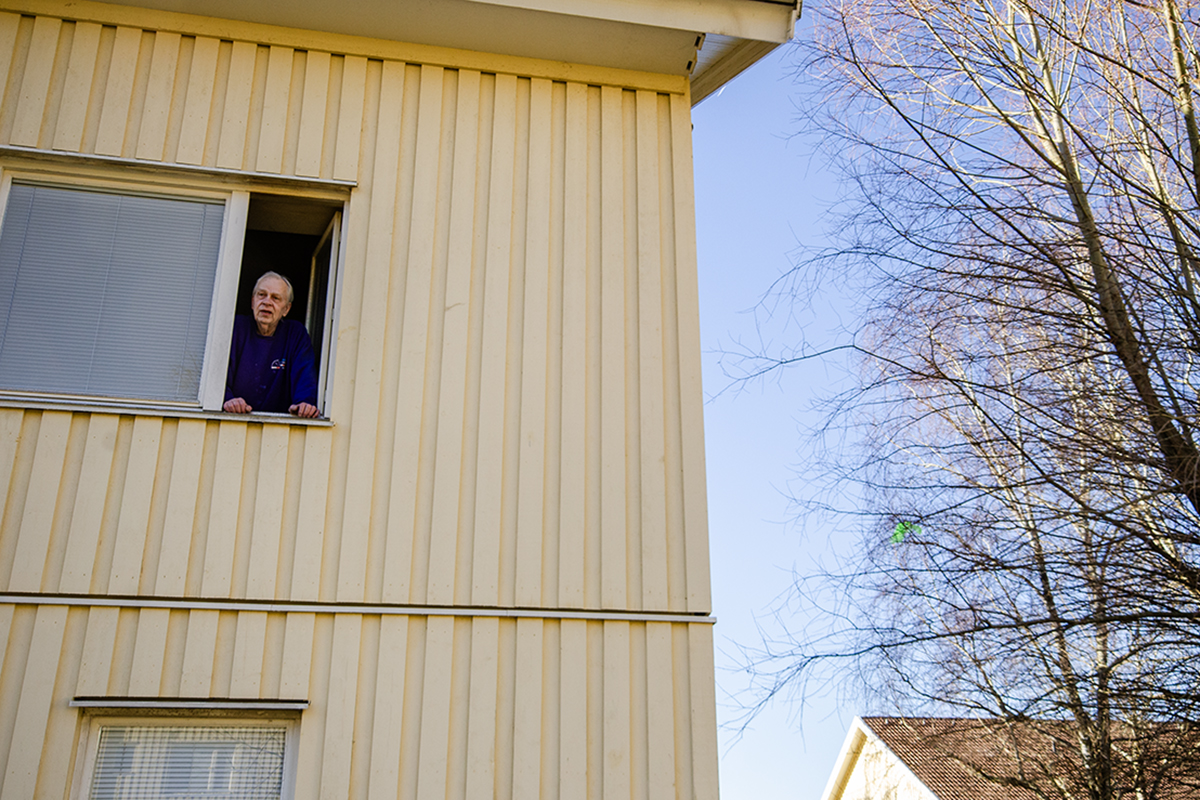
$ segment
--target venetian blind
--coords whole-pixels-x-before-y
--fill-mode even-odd
[[[114,193],[15,183],[10,190],[0,234],[0,389],[168,401],[197,401],[224,210],[220,202]]]
[[[90,800],[146,800],[165,798],[220,800],[275,800],[281,797],[286,731],[284,727],[227,726],[108,726],[102,727],[89,795]]]

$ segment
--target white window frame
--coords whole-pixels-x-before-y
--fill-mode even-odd
[[[199,391],[200,407],[206,410],[221,410],[223,404],[238,285],[249,205],[249,191],[235,190],[230,193],[226,202],[218,259],[214,280],[213,297]]]
[[[70,164],[68,168],[6,160],[0,163],[0,222],[2,226],[13,181],[32,185],[71,189],[82,189],[176,199],[218,200],[225,205],[198,396],[195,401],[134,400],[98,395],[64,395],[52,392],[0,390],[0,398],[44,400],[70,404],[162,409],[187,409],[222,413],[232,331],[251,194],[272,194],[342,204],[337,214],[338,242],[335,246],[326,306],[325,329],[336,333],[346,248],[348,187],[297,189],[280,180],[280,186],[260,181],[252,188],[234,183],[242,175],[209,175],[188,171],[177,172],[166,166],[154,171],[138,163],[129,175],[119,174],[121,165]],[[313,353],[322,369],[318,376],[318,403],[323,419],[331,416],[329,404],[336,352],[334,333],[323,340],[321,353]],[[245,419],[260,417],[294,419],[288,415],[257,413],[238,416]]]
[[[100,709],[90,709],[84,718],[77,753],[77,765],[70,797],[74,800],[89,800],[99,749],[101,729],[105,727],[203,727],[218,728],[241,727],[285,727],[283,768],[280,796],[282,800],[291,800],[295,795],[295,788],[299,746],[300,718],[296,713],[286,715],[268,712],[234,712],[162,710],[140,714],[131,714],[129,709],[111,709],[116,713],[105,713]]]

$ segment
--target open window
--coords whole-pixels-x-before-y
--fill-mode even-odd
[[[285,195],[250,194],[235,309],[238,314],[249,313],[254,284],[264,272],[273,271],[284,276],[292,285],[295,295],[288,317],[304,324],[312,341],[316,362],[319,408],[324,408],[330,352],[335,294],[331,279],[336,273],[341,222],[341,205],[333,202]]]
[[[233,313],[247,313],[252,285],[268,269],[289,277],[297,294],[289,316],[304,323],[313,341],[318,377],[318,401],[323,413],[331,368],[337,267],[344,192],[307,195],[255,193],[215,186],[212,179],[175,180],[158,176],[133,183],[100,177],[5,170],[0,175],[0,393],[62,400],[221,409]]]

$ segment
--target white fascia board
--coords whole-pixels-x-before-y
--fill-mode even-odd
[[[790,40],[799,11],[799,0],[493,0],[470,0],[482,4],[539,11],[656,27],[726,35],[746,39],[780,43]]]
[[[873,735],[865,725],[860,717],[855,717],[846,735],[834,767],[827,781],[820,800],[841,800],[844,791],[850,774],[854,767],[861,753],[868,736]]]

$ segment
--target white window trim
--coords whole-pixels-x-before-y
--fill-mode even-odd
[[[308,700],[272,700],[220,698],[211,699],[173,698],[77,697],[68,702],[70,707],[90,709],[115,709],[127,711],[131,709],[150,709],[162,711],[178,711],[187,710],[252,712],[259,711],[300,711],[309,707]]]
[[[105,726],[158,727],[170,726],[209,727],[245,727],[282,726],[285,730],[283,773],[280,797],[287,800],[294,797],[299,743],[300,721],[297,713],[238,711],[223,712],[213,710],[201,711],[173,708],[159,707],[153,711],[122,706],[117,708],[93,707],[88,709],[82,725],[70,797],[74,800],[88,800],[99,749],[100,729]]]
[[[103,406],[109,408],[184,410],[223,414],[224,392],[251,191],[247,186],[230,185],[238,177],[261,193],[341,202],[339,237],[329,284],[332,296],[328,300],[325,325],[334,333],[322,342],[322,353],[313,354],[324,367],[318,378],[318,403],[325,421],[332,417],[329,404],[336,357],[335,345],[346,250],[348,191],[353,185],[334,181],[327,187],[312,187],[308,180],[299,187],[281,177],[277,186],[265,182],[262,175],[177,169],[167,165],[149,165],[131,160],[93,159],[82,157],[4,159],[14,148],[0,148],[0,220],[2,225],[13,181],[75,189],[84,188],[183,199],[223,200],[224,212],[199,391],[195,401],[167,402],[96,396],[0,390],[0,402],[29,400],[71,407]],[[237,415],[245,421],[289,419],[279,414]],[[130,175],[114,174],[124,168]]]
[[[208,326],[208,334],[200,382],[199,400],[202,410],[220,411],[223,405],[239,275],[248,216],[250,192],[243,190],[234,190],[226,202]]]

